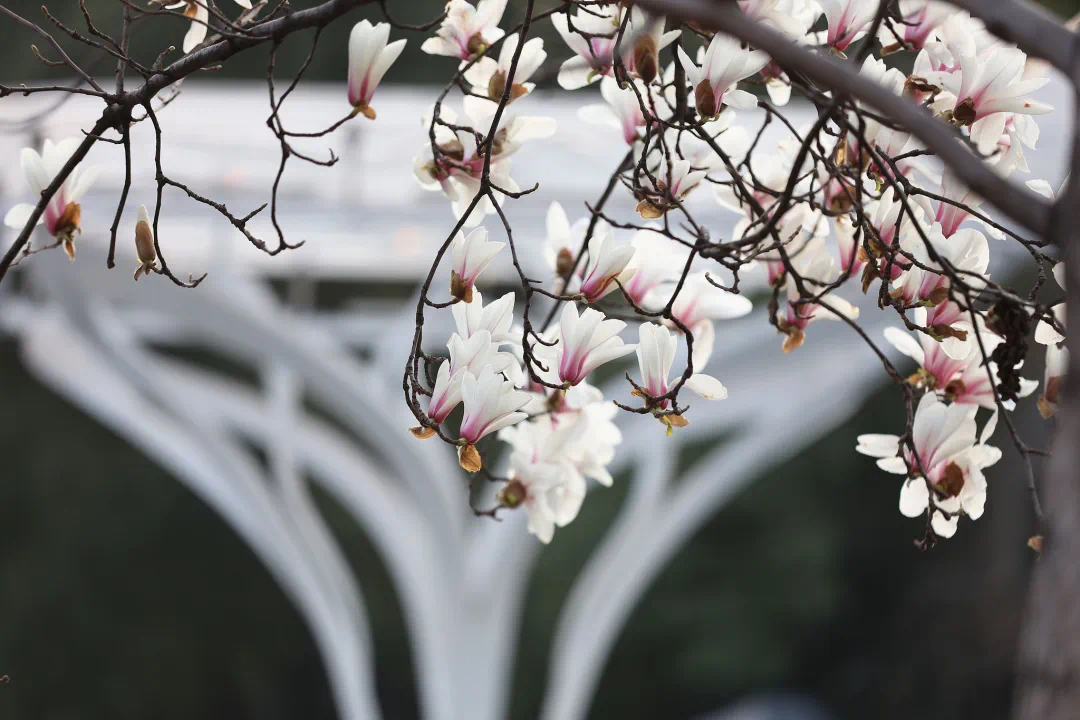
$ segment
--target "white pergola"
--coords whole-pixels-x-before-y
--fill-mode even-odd
[[[42,382],[148,455],[204,500],[251,546],[304,617],[319,645],[342,720],[379,719],[370,631],[364,608],[365,578],[355,577],[312,501],[309,482],[319,484],[349,512],[381,555],[403,606],[424,718],[435,720],[497,720],[507,715],[521,610],[533,563],[544,547],[525,532],[522,513],[507,513],[500,524],[469,512],[465,479],[451,451],[438,441],[417,442],[406,430],[411,423],[399,390],[415,304],[373,300],[330,311],[279,301],[267,281],[282,278],[301,295],[304,286],[324,281],[415,283],[453,220],[443,197],[423,193],[411,177],[411,156],[425,138],[419,119],[426,95],[381,89],[378,122],[351,125],[329,141],[344,160],[331,170],[294,163],[286,177],[281,215],[292,239],[308,239],[306,247],[271,258],[256,251],[224,221],[175,193],[167,194],[160,235],[170,264],[178,275],[210,273],[198,290],[180,290],[158,276],[132,282],[134,248],[121,245],[117,270],[105,270],[105,235],[123,172],[110,145],[94,147],[88,162],[108,163],[97,190],[87,201],[77,263],[56,252],[37,255],[22,265],[27,283],[0,285],[0,329],[17,336],[26,365]],[[724,403],[695,403],[691,425],[668,438],[650,418],[623,414],[617,419],[624,435],[612,472],[630,477],[627,500],[572,587],[556,626],[543,711],[544,720],[584,719],[608,655],[635,604],[672,557],[726,502],[762,472],[802,451],[849,417],[884,377],[874,357],[845,326],[815,324],[804,347],[785,357],[761,307],[748,317],[719,326],[717,348],[707,371],[721,378],[732,394]],[[263,86],[191,85],[163,115],[166,171],[242,215],[262,202],[277,164],[276,143],[262,124],[267,111]],[[574,109],[587,100],[562,94],[518,111],[556,116],[561,128],[552,144],[520,153],[514,175],[523,186],[539,180],[541,192],[509,205],[530,267],[537,267],[547,202],[559,198],[575,218],[622,155],[618,143],[587,143]],[[342,114],[342,88],[302,88],[292,102],[292,127],[315,129]],[[249,384],[165,356],[154,347],[205,346],[252,369],[259,383]],[[153,201],[151,128],[136,127],[133,206]],[[37,131],[50,138],[77,133],[91,115],[78,97]],[[725,435],[677,484],[673,477],[680,447]],[[698,199],[706,220],[718,233],[733,223],[704,192]],[[1,171],[7,203],[24,192],[15,162]],[[1035,173],[1053,180],[1062,160],[1043,150],[1032,163]],[[885,314],[865,312],[864,328],[880,339]],[[426,333],[432,339],[449,335],[449,310]],[[26,136],[0,142],[2,157],[12,158]],[[305,398],[338,421],[332,425],[306,409]],[[250,445],[262,448],[269,460],[269,472],[251,455]],[[624,382],[604,388],[607,397],[626,397]],[[122,226],[122,242],[131,243],[134,214]],[[495,267],[492,280],[509,279],[509,265]],[[265,221],[252,231],[269,239]]]

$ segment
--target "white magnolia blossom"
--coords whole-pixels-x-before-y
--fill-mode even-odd
[[[693,334],[692,360],[695,368],[704,368],[711,356],[715,337],[714,320],[734,319],[749,314],[752,310],[752,302],[744,296],[735,294],[714,285],[706,272],[696,272],[688,275],[672,306],[672,316]],[[646,305],[651,309],[659,309],[666,305],[674,291],[675,287],[658,287],[647,296]]]
[[[1035,340],[1047,346],[1044,379],[1044,390],[1038,401],[1038,406],[1043,417],[1052,417],[1056,412],[1063,381],[1069,365],[1069,353],[1064,344],[1065,337],[1058,332],[1050,323],[1040,320],[1035,332]],[[1066,305],[1063,301],[1053,307],[1054,316],[1064,330],[1066,324]],[[1053,270],[1053,275],[1059,286],[1064,290],[1066,285],[1064,263],[1058,263]]]
[[[414,160],[414,174],[426,190],[435,191],[442,190],[450,200],[455,217],[462,217],[481,190],[481,182],[486,159],[482,147],[478,147],[476,135],[463,129],[455,131],[442,124],[436,124],[435,137],[442,156],[436,158],[429,142],[425,143],[420,153]],[[490,178],[494,186],[514,193],[520,189],[509,174],[511,157],[527,141],[550,137],[555,131],[555,122],[552,118],[521,116],[508,112],[503,114],[500,127],[491,143]],[[490,131],[497,105],[484,99],[471,96],[462,101],[469,127],[485,136]],[[477,212],[470,214],[465,226],[474,227],[480,223],[485,215],[496,213],[489,197],[485,196],[478,201]],[[458,118],[450,108],[442,107],[440,114],[441,120],[449,124],[457,124]],[[430,125],[430,117],[424,117],[425,126]],[[501,193],[495,191],[496,199],[501,198]]]
[[[717,32],[712,38],[699,64],[695,64],[679,45],[678,51],[680,61],[683,65],[689,82],[695,90],[695,101],[698,112],[704,118],[713,118],[719,114],[724,104],[743,109],[751,109],[757,106],[757,100],[752,94],[737,88],[738,82],[758,73],[770,59],[765,53],[743,48],[737,38]]]
[[[446,5],[446,16],[436,34],[424,42],[421,49],[428,54],[456,57],[465,62],[484,51],[493,43],[505,35],[498,26],[505,10],[506,0],[480,0],[475,7],[465,0],[449,0]]]
[[[502,42],[498,60],[485,56],[481,58],[465,72],[465,78],[472,86],[472,91],[493,101],[499,101],[503,97],[510,74],[513,58],[519,44],[519,37],[515,33]],[[542,38],[533,38],[525,43],[514,72],[513,83],[510,90],[510,102],[532,91],[536,85],[528,81],[544,62],[547,56]]]
[[[655,180],[647,175],[642,176],[642,185],[651,191],[652,195],[644,197],[637,205],[637,211],[644,219],[656,219],[662,217],[670,209],[665,198],[669,196],[680,202],[695,188],[700,184],[707,174],[706,170],[693,170],[690,161],[686,159],[679,159],[669,164],[665,158],[659,165],[654,174]]]
[[[959,404],[946,405],[938,400],[935,394],[927,393],[920,401],[915,413],[913,432],[914,454],[906,446],[900,456],[900,437],[893,435],[868,434],[859,436],[857,451],[878,459],[878,466],[890,473],[908,475],[902,486],[899,505],[901,513],[908,517],[917,517],[928,511],[933,501],[932,525],[934,532],[943,537],[950,537],[956,532],[958,516],[962,513],[974,521],[983,515],[986,498],[986,482],[982,470],[996,463],[1001,455],[1000,449],[977,442],[976,406]]]
[[[468,338],[464,339],[456,333],[452,335],[448,343],[450,359],[440,365],[428,409],[428,416],[436,422],[443,422],[461,400],[461,382],[466,372],[471,372],[475,375],[479,375],[485,367],[490,367],[494,372],[512,376],[521,374],[516,358],[512,353],[499,351],[498,344],[493,342],[490,332],[481,329]]]
[[[369,119],[375,119],[375,113],[370,104],[376,90],[386,72],[397,59],[405,47],[406,39],[401,39],[387,45],[390,29],[389,23],[380,23],[374,26],[366,19],[354,25],[350,35],[348,49],[349,62],[348,83],[348,100],[355,109]]]
[[[847,49],[853,41],[861,37],[867,27],[872,21],[878,8],[875,3],[864,0],[816,0],[824,11],[828,26],[826,44],[841,53]]]
[[[635,253],[635,248],[631,246],[616,247],[613,230],[609,230],[601,235],[595,235],[588,241],[588,264],[582,277],[577,292],[584,296],[585,302],[594,303],[618,289],[619,284],[626,284],[636,272],[635,268],[628,266]]]
[[[578,112],[579,117],[589,123],[608,126],[621,131],[624,141],[629,145],[634,145],[640,138],[640,129],[645,127],[645,120],[638,97],[649,98],[649,89],[637,79],[633,81],[637,91],[629,87],[621,89],[613,77],[603,77],[600,86],[601,94],[606,104],[594,104],[581,107]]]
[[[819,320],[858,319],[859,309],[835,294],[829,294],[827,298],[819,302],[813,300],[829,285],[837,280],[839,274],[832,256],[818,239],[809,242],[800,254],[792,260],[793,267],[801,279],[802,290],[799,286],[800,282],[791,272],[786,275],[784,314],[778,318],[778,330],[785,336],[782,348],[785,353],[800,347],[805,339],[805,330],[810,323]]]
[[[613,73],[616,38],[625,11],[619,3],[579,8],[569,23],[565,14],[557,13],[552,18],[552,24],[575,55],[563,63],[557,76],[560,86],[568,90],[579,89]],[[655,55],[679,36],[679,30],[663,33],[664,20],[651,18],[634,6],[628,24],[626,37],[640,37],[635,47],[622,47],[623,63],[628,72],[643,75],[646,82],[650,82],[655,74],[655,69],[638,68],[637,57],[648,58],[648,62],[655,62]]]
[[[903,49],[922,50],[928,41],[932,40],[935,32],[951,15],[957,14],[956,8],[949,4],[938,0],[899,0],[898,8],[903,21],[892,23],[892,29],[883,23],[878,32],[878,38],[883,48],[883,53]]]
[[[473,471],[480,469],[478,453],[473,460],[469,454],[476,453],[475,444],[485,436],[526,419],[528,415],[520,410],[530,401],[529,394],[515,389],[513,383],[495,372],[491,365],[485,365],[478,377],[468,370],[463,374],[461,392],[464,409],[459,435],[466,444],[459,447],[459,459],[464,468]]]
[[[191,24],[184,38],[182,48],[184,53],[189,53],[204,41],[207,33],[209,18],[207,0],[180,0],[182,1],[163,6],[167,9],[174,10],[183,8],[183,16],[191,20]],[[252,8],[250,0],[236,0],[237,4],[246,9]]]
[[[52,197],[36,223],[44,225],[47,233],[61,242],[70,259],[75,259],[74,238],[81,233],[81,208],[79,202],[92,185],[98,174],[98,168],[78,165],[69,173],[59,189]],[[70,159],[80,144],[80,138],[68,138],[56,143],[46,138],[40,155],[32,148],[23,148],[20,157],[21,168],[27,184],[34,198],[38,199]],[[21,231],[29,221],[36,208],[36,204],[22,203],[12,207],[5,215],[4,225]]]
[[[688,249],[655,230],[646,229],[635,232],[630,244],[634,251],[633,255],[626,267],[635,271],[623,284],[623,290],[638,306],[645,306],[651,293],[659,288],[662,283],[676,280],[685,266],[688,254]]]
[[[472,301],[467,303],[463,302],[455,303],[450,307],[455,322],[457,334],[465,341],[482,331],[490,333],[490,341],[498,345],[508,344],[512,346],[520,344],[520,333],[515,332],[512,326],[515,297],[514,292],[508,292],[497,300],[485,306],[481,292],[474,288],[472,294]]]
[[[567,302],[560,317],[558,342],[552,347],[538,346],[535,351],[555,361],[558,381],[572,386],[580,383],[599,366],[633,352],[637,346],[625,344],[618,335],[626,326],[625,322],[608,318],[601,312],[591,308],[584,308],[579,315],[575,303]]]
[[[655,398],[665,395],[670,389],[668,382],[672,364],[677,350],[678,340],[666,327],[646,322],[639,325],[639,343],[637,347],[637,357],[642,380],[641,385],[650,395]],[[685,386],[705,399],[714,400],[722,400],[727,398],[727,390],[716,378],[696,371],[685,381]],[[667,409],[670,403],[666,398],[658,403],[659,409]]]
[[[453,297],[460,299],[467,303],[471,303],[473,299],[473,287],[477,278],[506,244],[489,240],[487,230],[481,227],[473,230],[467,235],[459,231],[451,246],[451,257],[452,263],[450,281],[450,292]]]

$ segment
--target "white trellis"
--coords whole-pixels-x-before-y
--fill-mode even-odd
[[[251,546],[304,616],[321,650],[341,718],[351,720],[378,718],[371,640],[364,607],[364,578],[355,578],[310,497],[308,479],[326,489],[350,513],[382,556],[401,602],[415,664],[421,713],[432,720],[496,720],[507,715],[520,617],[533,561],[544,548],[525,532],[520,512],[501,524],[473,517],[466,504],[465,480],[452,453],[441,443],[416,441],[406,431],[410,418],[400,396],[400,376],[413,309],[381,302],[332,311],[291,308],[272,295],[264,271],[272,266],[213,247],[237,242],[226,233],[211,234],[184,250],[177,230],[202,222],[177,218],[170,229],[183,264],[210,271],[210,279],[195,291],[182,291],[155,278],[132,283],[128,272],[107,271],[94,249],[71,264],[57,252],[39,255],[26,264],[28,290],[0,289],[0,328],[17,336],[26,364],[41,381],[151,457],[207,502]],[[799,373],[785,372],[777,338],[760,311],[723,327],[709,369],[733,391],[727,402],[696,405],[692,424],[668,439],[652,419],[620,414],[617,420],[624,434],[612,472],[632,471],[628,496],[618,516],[577,579],[556,623],[543,714],[546,720],[576,720],[585,716],[609,652],[636,602],[683,544],[744,486],[768,468],[801,451],[851,415],[881,379],[880,367],[858,339],[840,325],[820,324],[798,354]],[[378,248],[322,247],[314,237],[309,254],[283,255],[275,272],[302,284],[307,276],[374,277],[386,268],[355,260],[364,251],[377,258]],[[157,353],[149,344],[204,346],[253,368],[260,382],[249,385]],[[730,438],[713,448],[676,485],[673,476],[680,447],[725,433]],[[304,397],[333,415],[348,433],[307,412]],[[571,106],[554,104],[565,133],[574,133]],[[372,186],[381,166],[367,167],[350,187]],[[868,314],[866,332],[880,335],[882,314]],[[269,471],[253,459],[249,443],[267,452]],[[437,228],[449,217],[441,204],[437,216],[422,221]],[[588,178],[577,177],[560,191],[572,195]],[[343,185],[338,202],[358,202]],[[371,353],[363,362],[352,350],[361,344]],[[609,398],[626,391],[616,384],[604,389]],[[315,92],[314,106],[330,101]]]

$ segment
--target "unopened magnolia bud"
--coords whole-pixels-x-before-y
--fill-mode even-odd
[[[137,281],[141,275],[148,275],[156,266],[156,253],[153,233],[148,212],[144,205],[140,205],[138,212],[138,217],[135,230],[135,242],[139,267],[135,270],[134,279]]]
[[[651,35],[645,34],[635,44],[633,51],[633,57],[634,67],[639,77],[647,83],[651,83],[657,76],[659,65],[658,48],[655,40]]]
[[[459,446],[458,452],[459,462],[460,466],[468,472],[473,473],[478,472],[482,467],[482,459],[477,449],[474,445],[468,444],[469,445]]]
[[[695,102],[698,113],[703,118],[714,118],[718,113],[718,104],[712,89],[707,80],[702,80],[695,89]]]
[[[574,261],[573,253],[568,248],[564,247],[559,250],[556,259],[556,273],[561,277],[566,276],[572,269]]]
[[[136,224],[135,239],[137,254],[140,263],[149,264],[156,262],[156,253],[154,245],[154,239],[149,217],[148,212],[145,206],[140,206],[138,212],[138,219]]]

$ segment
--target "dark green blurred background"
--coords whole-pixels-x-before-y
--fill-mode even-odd
[[[1013,652],[1032,557],[1023,544],[1031,531],[1028,504],[1014,457],[992,471],[988,514],[927,555],[911,547],[919,525],[898,515],[896,482],[853,451],[855,434],[867,427],[886,431],[900,427],[895,391],[885,388],[852,421],[795,461],[772,470],[709,523],[666,569],[636,609],[608,663],[590,715],[595,718],[687,718],[754,692],[789,691],[809,694],[840,718],[1006,718],[1011,693]],[[318,654],[301,620],[255,557],[219,519],[177,481],[39,384],[22,369],[14,343],[0,340],[0,468],[0,673],[11,677],[0,689],[0,720],[190,718],[333,718],[334,711]],[[513,718],[535,718],[543,689],[551,628],[574,576],[620,506],[628,479],[620,477],[612,490],[591,495],[578,521],[560,533],[539,561],[526,610],[515,673]],[[329,499],[322,498],[325,510],[362,579],[378,655],[378,682],[385,718],[417,717],[411,663],[400,612],[385,569],[361,533]],[[5,84],[46,76],[27,48],[32,36],[0,21],[0,76]],[[309,75],[313,80],[344,81],[347,21],[327,30]],[[443,82],[454,61],[419,62],[420,37],[413,37],[390,82]],[[159,19],[135,36],[135,54],[149,62],[165,43],[180,44],[184,23]],[[219,76],[264,77],[266,53],[257,50],[237,58]],[[435,16],[441,3],[407,0],[396,13],[406,23]],[[278,63],[283,70],[297,66],[310,47],[300,38],[286,42]],[[103,29],[114,27],[118,4],[111,0],[91,0],[90,6]],[[1028,402],[1016,417],[1037,446],[1042,422]],[[49,4],[57,16],[75,23],[79,14],[74,0]],[[7,6],[38,19],[39,0],[16,0]],[[1028,363],[1030,377],[1042,377],[1040,356]],[[1054,9],[1071,14],[1080,3],[1058,2]],[[560,42],[548,42],[553,58],[566,53]],[[521,2],[513,1],[507,15],[519,17]],[[358,299],[371,290],[347,288]]]

